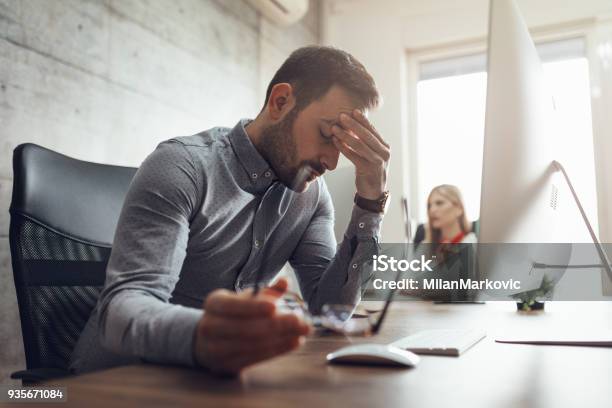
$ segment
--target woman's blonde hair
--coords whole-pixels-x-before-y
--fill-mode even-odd
[[[432,224],[429,212],[429,207],[431,198],[434,193],[438,193],[450,201],[453,205],[458,207],[461,211],[461,214],[458,218],[459,225],[463,233],[467,233],[471,231],[471,227],[466,215],[464,204],[461,192],[455,185],[444,184],[434,187],[431,191],[427,199],[428,217],[428,224],[426,230],[429,240],[435,248],[440,243],[441,239],[441,230],[437,228],[432,228]]]

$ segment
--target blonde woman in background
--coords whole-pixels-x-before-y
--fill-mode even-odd
[[[414,259],[424,255],[428,258],[434,258],[434,271],[414,275],[413,277],[419,280],[433,277],[454,280],[469,277],[471,270],[467,262],[461,263],[456,262],[460,257],[463,262],[470,258],[464,256],[471,246],[458,244],[473,244],[477,242],[477,238],[472,226],[466,217],[465,208],[460,190],[456,186],[445,184],[433,188],[428,197],[427,204],[428,223],[417,230],[414,241],[416,248]],[[467,291],[423,290],[421,285],[421,289],[402,291],[402,294],[432,300],[465,301],[468,297]]]
[[[472,225],[468,222],[461,192],[455,185],[444,184],[433,188],[428,197],[427,204],[428,224],[424,226],[425,234],[424,239],[420,242],[431,244],[434,253],[438,248],[442,244],[475,243],[477,241],[476,236],[472,230]]]

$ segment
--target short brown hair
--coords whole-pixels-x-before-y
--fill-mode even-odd
[[[296,107],[298,111],[324,96],[333,85],[338,85],[355,98],[360,109],[370,109],[376,107],[379,102],[379,95],[374,80],[361,63],[349,53],[333,47],[323,46],[307,46],[295,50],[280,67],[272,79],[267,89],[264,107],[267,106],[273,86],[280,83],[288,83],[292,85],[296,99]]]

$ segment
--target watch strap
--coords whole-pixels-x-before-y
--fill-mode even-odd
[[[389,191],[384,191],[380,198],[374,200],[365,198],[360,196],[359,194],[355,194],[354,203],[359,207],[370,212],[381,213],[381,214],[385,212],[389,195]]]

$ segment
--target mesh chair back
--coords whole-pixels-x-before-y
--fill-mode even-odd
[[[114,232],[124,198],[136,169],[124,167],[103,165],[76,160],[33,144],[23,144],[15,149],[13,158],[14,180],[9,237],[14,277],[19,307],[27,368],[67,368],[72,350],[96,302],[104,280]]]

